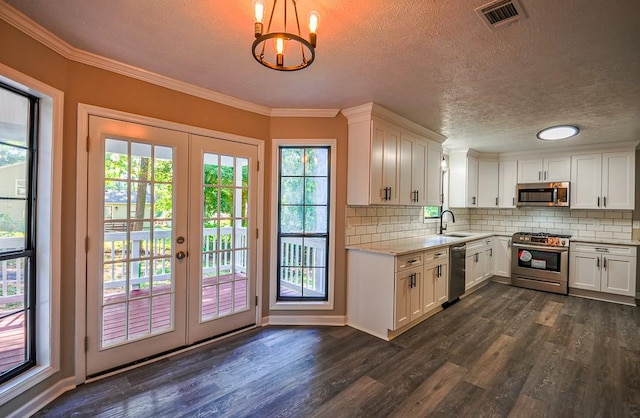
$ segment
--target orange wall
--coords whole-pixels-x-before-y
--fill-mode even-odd
[[[265,229],[263,315],[278,314],[268,311],[269,273],[269,224],[271,155],[269,138],[338,138],[338,179],[336,247],[337,251],[336,292],[336,309],[332,312],[322,312],[322,315],[345,315],[346,266],[344,244],[344,215],[346,196],[346,155],[347,121],[341,115],[335,118],[271,118],[188,95],[94,67],[68,60],[0,20],[0,62],[14,69],[63,91],[65,95],[63,135],[62,210],[62,290],[63,300],[61,306],[61,374],[47,380],[0,408],[0,415],[15,409],[62,378],[74,375],[74,338],[75,314],[74,310],[75,280],[75,214],[77,115],[78,102],[185,124],[265,140],[266,157],[265,200]],[[309,314],[304,312],[287,312],[287,314]]]

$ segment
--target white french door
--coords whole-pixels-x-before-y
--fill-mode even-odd
[[[87,286],[87,375],[92,375],[255,323],[256,251],[254,186],[256,182],[257,146],[192,135],[187,133],[94,116],[89,116]]]

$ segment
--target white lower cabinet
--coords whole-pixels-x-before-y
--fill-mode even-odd
[[[489,279],[493,274],[493,239],[489,238],[470,242],[466,244],[465,279],[465,291]]]
[[[604,245],[584,243],[570,243],[569,288],[627,296],[635,296],[636,286],[636,271],[637,249],[633,246]]]
[[[503,237],[499,236],[494,238],[494,255],[493,259],[494,265],[494,275],[504,277],[511,277],[511,249],[512,237]]]
[[[425,318],[441,309],[441,305],[447,301],[448,291],[449,257],[448,246],[438,249],[418,252],[400,256],[355,250],[348,250],[347,324],[353,327],[387,340],[404,331],[407,325],[419,323],[421,318]]]

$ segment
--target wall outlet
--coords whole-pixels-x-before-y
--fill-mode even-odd
[[[640,221],[633,221],[632,224],[632,228],[635,229],[640,229]]]

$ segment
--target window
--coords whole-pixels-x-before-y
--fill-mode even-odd
[[[6,186],[14,185],[13,191],[0,185],[0,384],[27,370],[36,364],[35,320],[36,246],[35,223],[36,208],[35,195],[37,173],[36,154],[36,142],[39,99],[24,92],[4,84],[0,84],[0,176]]]
[[[278,159],[279,172],[278,249],[278,277],[277,300],[327,300],[329,241],[330,163],[330,147],[280,147]]]
[[[336,140],[273,140],[274,170],[272,189],[273,203],[272,210],[273,218],[271,287],[270,309],[333,309],[334,254],[335,182]]]

